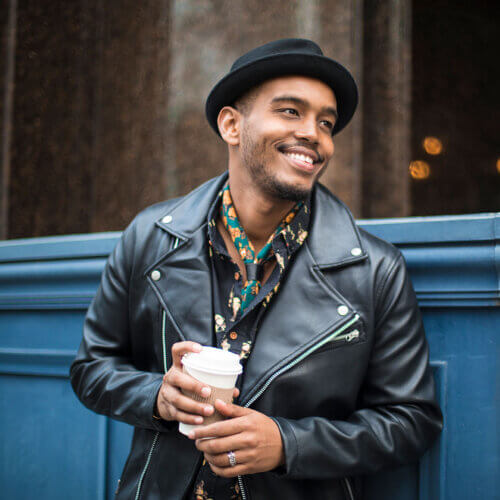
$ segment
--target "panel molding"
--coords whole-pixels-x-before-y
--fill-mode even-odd
[[[434,376],[438,401],[443,414],[444,424],[442,432],[437,441],[425,454],[419,462],[419,500],[444,500],[446,497],[446,480],[447,476],[446,471],[447,456],[446,443],[448,442],[446,421],[447,421],[448,378],[448,365],[447,361],[441,360],[431,360],[430,365]]]
[[[53,310],[66,309],[86,311],[95,294],[86,293],[56,294],[45,293],[43,294],[19,294],[15,296],[6,296],[0,293],[0,310]]]
[[[69,378],[69,368],[76,354],[74,350],[52,349],[7,348],[0,348],[0,374],[7,375],[23,375],[49,377]]]

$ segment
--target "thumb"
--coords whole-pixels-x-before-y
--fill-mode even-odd
[[[246,415],[252,411],[250,409],[233,404],[229,403],[226,403],[220,399],[217,399],[214,404],[216,410],[224,416],[228,418],[240,417]]]

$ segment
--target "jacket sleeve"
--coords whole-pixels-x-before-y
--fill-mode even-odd
[[[408,276],[403,258],[400,253],[385,274],[385,281],[378,286],[376,314],[375,339],[365,379],[359,395],[357,409],[345,420],[328,420],[317,416],[294,420],[278,417],[274,418],[281,431],[287,464],[281,471],[290,478],[320,478],[352,476],[376,472],[383,468],[406,464],[417,460],[437,437],[442,427],[442,415],[435,398],[434,382],[428,361],[428,347],[415,294]]]
[[[78,353],[70,368],[70,375],[72,386],[76,394],[85,406],[94,411],[135,426],[157,430],[166,430],[170,423],[154,419],[152,415],[163,374],[140,371],[134,366],[132,352],[129,319],[129,287],[132,270],[133,250],[135,243],[134,221],[124,232],[119,242],[107,261],[98,290],[89,308],[84,322],[83,337]]]

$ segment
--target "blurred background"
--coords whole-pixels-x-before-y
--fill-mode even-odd
[[[71,0],[1,0],[0,11],[0,239],[122,230],[139,210],[155,202],[183,194],[226,168],[226,148],[209,127],[204,116],[204,101],[213,84],[227,72],[234,59],[254,46],[282,37],[308,37],[319,43],[326,55],[338,60],[351,70],[359,86],[362,101],[350,126],[336,137],[336,154],[321,181],[349,205],[357,218],[373,218],[486,212],[500,210],[500,142],[498,137],[499,105],[499,5],[498,1],[402,0],[210,0]]]

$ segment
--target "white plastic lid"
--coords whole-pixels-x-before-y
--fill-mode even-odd
[[[242,366],[238,355],[218,348],[203,346],[202,351],[198,353],[189,352],[182,357],[182,363],[189,368],[191,368],[209,373],[230,375],[241,374],[242,370]]]

